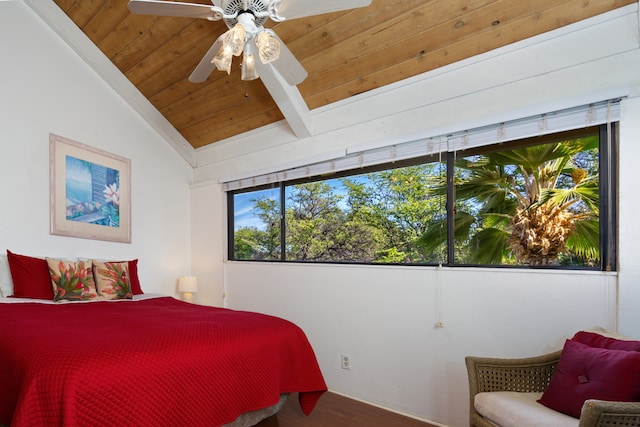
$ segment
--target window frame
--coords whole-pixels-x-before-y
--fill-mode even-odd
[[[430,267],[436,266],[457,267],[581,270],[592,271],[617,271],[617,169],[618,121],[603,124],[501,143],[497,143],[458,151],[446,151],[393,162],[383,163],[358,169],[345,170],[331,174],[297,179],[227,191],[227,259],[231,261],[338,264],[377,265],[393,265],[419,267]],[[467,156],[527,146],[541,144],[558,140],[558,135],[565,139],[574,139],[598,133],[599,139],[599,188],[600,266],[596,267],[553,265],[540,266],[524,265],[463,264],[455,262],[454,227],[453,214],[455,207],[454,164],[457,156],[463,153]],[[440,263],[391,263],[348,261],[313,261],[287,260],[286,254],[286,187],[307,183],[334,179],[428,163],[434,162],[446,163],[446,175],[447,189],[446,193],[447,237],[447,260]],[[280,259],[276,260],[235,259],[234,234],[234,195],[244,193],[279,188],[280,222]]]

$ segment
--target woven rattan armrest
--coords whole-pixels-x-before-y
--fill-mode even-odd
[[[606,427],[613,426],[636,427],[640,426],[640,402],[616,402],[597,400],[587,400],[583,405],[580,418],[579,427]]]
[[[528,392],[543,392],[548,385],[560,358],[561,350],[553,353],[539,356],[515,359],[488,358],[469,356],[465,358],[468,373],[470,396],[470,426],[476,427],[493,426],[477,413],[474,406],[474,398],[476,394],[483,392],[505,391]]]

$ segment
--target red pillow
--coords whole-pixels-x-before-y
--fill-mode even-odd
[[[7,250],[7,257],[14,287],[14,292],[13,297],[39,299],[46,299],[53,300],[53,289],[47,263],[45,259],[31,257],[12,253],[11,251]]]
[[[593,347],[621,350],[634,351],[640,352],[640,341],[628,340],[623,340],[604,336],[592,332],[578,331],[571,340]]]
[[[579,418],[584,401],[588,399],[597,399],[611,401],[640,401],[640,352],[599,348],[592,347],[572,340],[566,340],[558,365],[549,385],[538,402],[550,408],[574,417]]]
[[[129,276],[132,294],[137,295],[143,294],[140,283],[138,275],[138,269],[137,267],[138,259],[128,261],[129,272]]]

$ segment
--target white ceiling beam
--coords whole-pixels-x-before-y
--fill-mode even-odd
[[[276,71],[272,64],[263,64],[258,60],[256,63],[261,80],[269,92],[297,138],[305,138],[312,135],[312,125],[310,113],[307,105],[296,86],[291,85],[285,81],[281,74]]]

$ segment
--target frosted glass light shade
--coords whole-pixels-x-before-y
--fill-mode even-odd
[[[179,278],[178,283],[178,292],[197,292],[198,290],[197,278],[192,276],[184,276]]]
[[[248,42],[245,47],[241,69],[241,79],[246,81],[251,80],[256,80],[259,76],[256,68],[255,59],[251,47],[251,46]]]
[[[219,71],[225,71],[230,75],[232,60],[232,55],[231,51],[223,46],[218,52],[211,62],[214,64]]]
[[[238,56],[242,53],[245,43],[245,38],[246,32],[245,28],[242,24],[238,23],[231,29],[227,31],[223,37],[223,46],[229,48],[234,56]]]
[[[262,63],[265,64],[272,62],[278,59],[280,54],[280,42],[272,35],[267,31],[263,31],[255,37],[255,42],[258,48],[259,52],[259,56]]]

